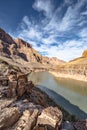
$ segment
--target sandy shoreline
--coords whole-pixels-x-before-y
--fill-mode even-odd
[[[75,74],[77,75],[66,74],[58,72],[53,71],[49,71],[49,73],[50,73],[56,77],[61,78],[67,78],[76,80],[80,81],[87,82],[87,77],[86,77],[82,75],[79,75]]]

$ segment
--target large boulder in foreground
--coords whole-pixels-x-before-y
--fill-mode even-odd
[[[23,114],[18,121],[11,129],[12,130],[20,130],[18,129],[22,130],[20,129],[24,130],[27,126],[29,121],[30,113],[28,110],[25,110],[23,113]]]
[[[50,130],[53,129],[51,130],[55,129],[55,130],[59,128],[57,127],[60,127],[62,121],[63,115],[62,117],[62,112],[56,107],[47,107],[49,108],[45,108],[42,112],[40,116],[38,118],[37,124],[40,130],[40,126],[42,130],[42,126],[44,130],[44,128],[49,129],[50,127]]]
[[[10,127],[11,126],[18,120],[20,116],[20,112],[19,112],[18,108],[14,107],[12,108],[4,108],[4,109],[0,111],[0,130],[3,130]]]
[[[19,120],[10,130],[31,130],[35,127],[37,120],[38,115],[38,111],[39,110],[35,109],[32,114],[28,111],[30,110],[25,110],[23,113],[23,114]]]

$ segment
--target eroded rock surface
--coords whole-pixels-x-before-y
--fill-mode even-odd
[[[0,111],[0,130],[2,130],[6,129],[11,126],[18,120],[20,116],[20,112],[19,112],[18,108],[14,107],[12,108],[5,108]]]
[[[52,101],[52,99],[50,103],[50,100],[46,94],[41,92],[38,88],[34,87],[34,83],[33,85],[32,81],[28,81],[27,75],[21,74],[23,75],[17,75],[17,73],[12,72],[11,75],[10,79],[8,75],[7,79],[6,77],[2,77],[0,80],[0,97],[1,95],[0,104],[0,130],[76,130],[87,130],[87,121],[81,121],[81,125],[80,122],[80,121],[74,124],[70,122],[64,122],[62,123],[64,114],[63,116],[62,112],[58,109],[60,108],[53,106]],[[11,78],[14,77],[16,78]],[[65,117],[64,118],[65,120]]]
[[[56,128],[60,127],[62,120],[62,113],[61,112],[58,108],[54,107],[55,108],[51,107],[48,107],[44,109],[41,114],[38,118],[38,120],[37,124],[40,126],[47,126],[48,128],[51,127],[49,128],[58,129]]]
[[[54,107],[49,107],[49,103],[46,101],[48,101],[47,96],[36,88],[35,88],[33,83],[31,82],[33,81],[28,81],[27,77],[26,75],[22,75],[18,76],[17,75],[16,73],[12,72],[10,78],[9,77],[7,78],[5,77],[0,80],[4,82],[1,82],[0,88],[2,97],[1,96],[0,105],[0,130],[40,130],[44,128],[45,129],[49,130],[53,129],[57,130],[61,124],[62,120],[62,113],[58,108]],[[8,84],[7,82],[8,80]],[[14,77],[16,78],[13,78]]]
[[[0,110],[4,109],[6,107],[10,106],[13,102],[15,100],[11,99],[10,100],[6,99],[0,99]]]
[[[16,78],[15,77],[13,81],[11,77],[11,79],[9,78],[7,78],[3,76],[3,77],[2,79],[0,75],[0,81],[2,81],[4,82],[1,82],[0,89],[0,95],[1,97],[4,96],[8,98],[17,98],[15,97],[19,98],[23,96],[25,94],[23,93],[30,94],[32,91],[33,86],[34,88],[34,83],[33,85],[32,81],[28,81],[27,76],[26,75],[22,75],[18,76],[19,77],[15,76]],[[13,76],[14,78],[14,73]],[[8,80],[8,84],[7,82]]]
[[[26,109],[23,113],[23,114],[15,125],[11,128],[9,129],[12,130],[26,130],[26,128],[28,124],[30,116],[30,112],[27,110]]]

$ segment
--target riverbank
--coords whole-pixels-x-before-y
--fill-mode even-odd
[[[61,110],[61,111],[63,115],[63,121],[73,121],[73,122],[78,120],[80,118],[78,118],[74,115],[71,114],[67,111],[61,106],[58,105],[46,92],[39,87],[41,86],[35,88],[41,93],[41,94],[45,96],[45,99],[48,105],[51,106],[56,107]]]
[[[43,130],[41,129],[48,130],[56,130],[60,129],[60,130],[68,128],[70,128],[70,130],[74,130],[74,127],[78,127],[79,126],[75,124],[78,123],[76,118],[75,116],[70,114],[61,107],[55,103],[53,99],[48,96],[49,95],[41,90],[42,86],[40,86],[40,88],[34,86],[32,82],[33,81],[26,81],[24,80],[26,75],[21,75],[23,76],[19,78],[21,79],[22,77],[22,80],[6,82],[8,79],[6,78],[0,79],[4,82],[1,82],[0,87],[1,92],[0,105],[0,114],[1,112],[0,119],[0,129],[9,130],[23,129],[36,130]],[[82,125],[82,120],[81,123],[80,128]],[[18,91],[15,91],[16,89],[16,87]],[[60,101],[57,98],[58,102]],[[86,120],[83,121],[86,122]],[[85,126],[81,127],[84,128],[84,127]],[[17,87],[16,85],[17,82]],[[10,124],[9,122],[10,120]],[[13,89],[14,87],[14,90]]]
[[[87,82],[87,77],[83,76],[85,75],[74,74],[76,75],[66,74],[54,71],[49,71],[49,73],[50,73],[56,77],[60,78],[64,78],[77,80],[80,81]]]
[[[20,89],[17,94],[14,87],[14,91],[12,91],[13,89],[11,88],[16,86],[10,86],[8,85],[13,85],[14,81],[6,84],[7,83],[3,84],[7,79],[3,79],[3,83],[1,83],[0,86],[1,91],[0,106],[0,129],[7,130],[12,130],[21,129],[38,130],[36,129],[40,130],[44,128],[44,130],[56,130],[61,127],[62,123],[68,120],[69,121],[75,121],[75,117],[74,116],[70,116],[68,113],[58,106],[52,100],[47,94],[43,92],[38,88],[29,84],[32,81],[29,81],[26,85],[26,81],[25,84],[18,86],[17,85],[17,89],[20,88]],[[4,87],[6,87],[5,92],[4,89]],[[4,94],[3,95],[3,90],[4,92]],[[18,85],[19,85],[19,81],[18,83]],[[9,91],[10,93],[7,92]],[[10,124],[9,122],[10,120]],[[20,81],[21,82],[23,81]]]
[[[69,79],[57,78],[53,76],[53,75],[48,72],[36,72],[38,73],[33,73],[29,76],[29,80],[33,80],[31,81],[36,85],[40,86],[40,89],[46,92],[51,98],[52,99],[60,106],[62,106],[65,110],[74,115],[75,115],[81,119],[85,119],[85,117],[87,117],[85,113],[87,113],[87,102],[86,104],[87,96],[87,85],[85,81],[84,83],[82,82]]]

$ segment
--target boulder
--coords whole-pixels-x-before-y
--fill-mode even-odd
[[[63,119],[62,112],[56,107],[47,107],[49,108],[45,108],[42,112],[40,116],[38,118],[37,125],[42,126],[47,126],[47,129],[51,128],[50,129],[50,130],[53,129],[57,129],[59,126],[60,128],[60,126],[62,122],[62,117]]]
[[[18,122],[10,129],[12,130],[28,130],[26,128],[28,125],[30,114],[31,113],[27,110],[26,109],[23,113],[23,114],[20,118]]]
[[[35,126],[37,122],[38,114],[38,109],[34,109],[33,113],[32,114],[29,119],[28,126],[27,124],[26,129],[23,130],[32,130]]]
[[[0,111],[0,130],[3,130],[8,128],[14,124],[19,118],[20,117],[20,113],[18,109],[19,108],[14,107],[12,108],[4,108],[4,109]]]

